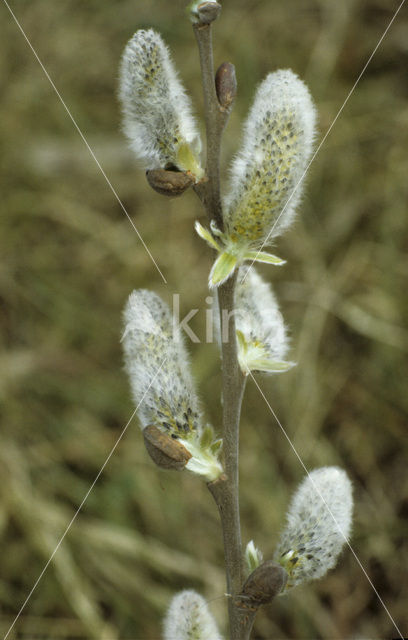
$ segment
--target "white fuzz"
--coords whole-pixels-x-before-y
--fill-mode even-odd
[[[152,424],[185,446],[192,456],[185,465],[187,469],[213,482],[224,470],[218,460],[223,440],[217,440],[212,427],[203,425],[199,404],[190,373],[190,364],[179,327],[173,318],[167,305],[154,293],[147,290],[135,290],[129,297],[124,313],[125,330],[122,339],[125,357],[125,364],[129,377],[134,401],[138,409],[138,415],[142,429]]]
[[[214,620],[208,609],[206,602],[202,596],[192,590],[185,590],[176,595],[171,602],[164,623],[164,640],[222,640]]]
[[[191,102],[178,78],[167,47],[158,33],[151,29],[137,31],[128,43],[123,54],[120,69],[120,78],[119,97],[122,104],[124,130],[136,155],[143,162],[145,169],[155,169],[173,165],[184,171],[190,171],[200,179],[202,173],[198,158],[201,147],[200,140],[191,111]]]
[[[140,404],[138,414],[142,429],[152,423],[170,435],[187,438],[193,432],[200,435],[202,427],[199,405],[190,373],[189,359],[183,342],[180,330],[173,322],[173,318],[167,306],[156,294],[147,290],[135,290],[129,297],[124,313],[125,330],[122,338],[125,357],[125,364],[129,377],[135,404]]]
[[[245,342],[238,340],[239,359],[242,368],[256,370],[256,360],[263,358],[272,362],[282,362],[288,351],[288,339],[285,324],[275,296],[272,291],[271,285],[263,280],[252,266],[248,271],[244,266],[239,272],[235,295],[236,321],[236,329],[241,332]]]
[[[293,219],[295,208],[300,198],[301,186],[299,182],[310,158],[315,130],[315,108],[306,85],[290,70],[280,70],[268,75],[258,88],[255,99],[245,124],[242,148],[232,164],[231,171],[230,188],[224,202],[224,221],[226,233],[232,241],[242,246],[258,250],[268,237],[268,243],[288,227]]]
[[[235,317],[238,347],[238,358],[242,372],[247,375],[249,371],[260,371],[275,373],[288,370],[294,363],[284,361],[289,347],[289,342],[284,321],[275,296],[272,291],[270,284],[264,281],[254,268],[241,267],[238,274],[237,283],[235,291]],[[215,303],[214,314],[215,329],[219,342],[221,337],[218,304]]]
[[[351,483],[346,473],[338,467],[324,467],[315,470],[309,474],[299,486],[289,507],[286,526],[282,534],[274,559],[282,565],[289,575],[286,590],[303,582],[319,578],[335,565],[343,546],[350,535],[353,504]]]

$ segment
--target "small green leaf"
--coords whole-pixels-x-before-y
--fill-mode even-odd
[[[212,443],[214,439],[214,431],[211,425],[207,425],[204,429],[201,436],[200,441],[200,448],[204,450],[210,448]]]
[[[215,220],[211,220],[210,224],[210,228],[213,235],[220,238],[224,243],[225,244],[228,240],[228,236],[220,230],[217,226],[215,222]]]
[[[269,373],[276,373],[283,372],[287,371],[297,364],[293,362],[280,362],[265,358],[256,358],[251,360],[247,360],[245,363],[246,367],[251,371],[261,371]]]
[[[231,254],[225,252],[221,253],[215,262],[210,273],[209,280],[209,284],[210,288],[216,287],[223,283],[230,277],[234,270],[236,266],[237,262],[237,257]]]
[[[282,265],[287,262],[274,255],[265,252],[249,251],[244,254],[244,259],[254,261],[265,263],[278,265]]]
[[[209,246],[219,252],[221,251],[221,247],[220,246],[216,241],[208,229],[204,228],[197,220],[195,223],[195,229],[197,233],[202,239],[206,241]]]
[[[263,556],[261,551],[255,547],[253,540],[252,540],[246,545],[245,556],[246,563],[249,573],[252,573],[261,563],[263,559]]]
[[[223,444],[223,440],[222,439],[218,439],[214,441],[213,441],[210,448],[211,452],[213,455],[217,455],[221,449]]]
[[[184,143],[178,147],[176,159],[176,164],[178,168],[184,171],[190,171],[196,177],[196,181],[199,181],[204,176],[204,172],[200,165],[199,161],[189,145]]]
[[[245,354],[247,350],[247,346],[248,346],[244,335],[242,331],[238,330],[236,330],[237,341],[238,343],[238,347],[242,353],[243,354]]]

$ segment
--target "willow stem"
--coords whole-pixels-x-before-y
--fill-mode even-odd
[[[217,289],[221,326],[222,362],[223,438],[224,463],[225,473],[208,485],[219,510],[223,536],[227,587],[229,596],[228,607],[231,640],[248,640],[254,616],[249,616],[238,604],[236,597],[241,591],[243,582],[242,549],[239,504],[239,427],[241,407],[245,384],[245,377],[242,373],[238,364],[234,309],[234,293],[237,275],[236,273]],[[194,188],[203,203],[210,221],[214,220],[219,229],[223,230],[222,207],[220,193],[220,150],[222,133],[229,116],[229,109],[223,109],[218,101],[215,87],[212,44],[212,24],[201,25],[197,24],[194,28],[199,50],[204,99],[207,147],[206,177]]]
[[[203,89],[206,130],[207,160],[206,165],[206,180],[196,186],[196,191],[203,202],[210,220],[214,220],[219,229],[223,230],[222,210],[220,192],[220,159],[221,137],[230,112],[222,109],[218,102],[215,86],[212,41],[212,24],[208,25],[194,25],[194,30],[199,50]]]

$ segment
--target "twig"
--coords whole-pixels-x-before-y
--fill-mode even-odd
[[[204,204],[210,219],[214,219],[219,229],[223,229],[222,211],[220,193],[220,146],[222,133],[229,116],[229,110],[225,110],[219,105],[215,88],[212,42],[212,24],[201,25],[194,25],[194,30],[199,50],[203,89],[206,127],[207,158],[206,169],[206,179],[194,188]]]
[[[246,381],[238,365],[235,325],[235,319],[233,314],[236,274],[218,289],[218,298],[220,313],[222,344],[223,439],[225,473],[218,479],[208,485],[218,507],[222,526],[226,569],[227,589],[231,597],[228,603],[231,640],[246,640],[249,636],[253,621],[254,615],[242,608],[242,603],[235,598],[241,591],[243,580],[241,531],[240,527],[238,466],[239,458],[239,424],[242,399]],[[219,168],[221,136],[229,115],[230,105],[224,109],[218,102],[215,86],[213,62],[211,24],[197,24],[194,28],[199,50],[203,86],[207,142],[206,178],[194,188],[204,205],[210,221],[214,220],[219,229],[223,229],[222,210],[220,194],[220,173]]]

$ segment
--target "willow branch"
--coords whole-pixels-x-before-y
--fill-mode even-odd
[[[219,229],[223,228],[222,212],[220,192],[220,159],[221,137],[230,112],[222,108],[218,101],[215,86],[212,41],[212,24],[201,25],[194,25],[194,31],[198,45],[202,78],[206,129],[207,160],[206,165],[206,179],[194,188],[204,204],[210,219],[214,219]]]
[[[253,620],[253,616],[239,606],[243,602],[237,598],[241,591],[243,582],[242,559],[242,549],[239,506],[239,427],[242,399],[245,386],[245,379],[238,365],[234,309],[234,292],[236,281],[236,273],[218,289],[218,297],[221,324],[222,364],[223,432],[223,444],[225,473],[218,479],[208,485],[219,510],[223,535],[226,570],[227,591],[230,596],[228,603],[231,640],[246,640],[249,636]],[[204,98],[207,147],[206,178],[194,188],[202,201],[210,221],[214,220],[219,229],[223,229],[222,209],[220,193],[220,149],[222,133],[227,121],[233,98],[226,106],[222,106],[218,100],[214,77],[211,24],[195,24],[194,29],[199,49]]]

